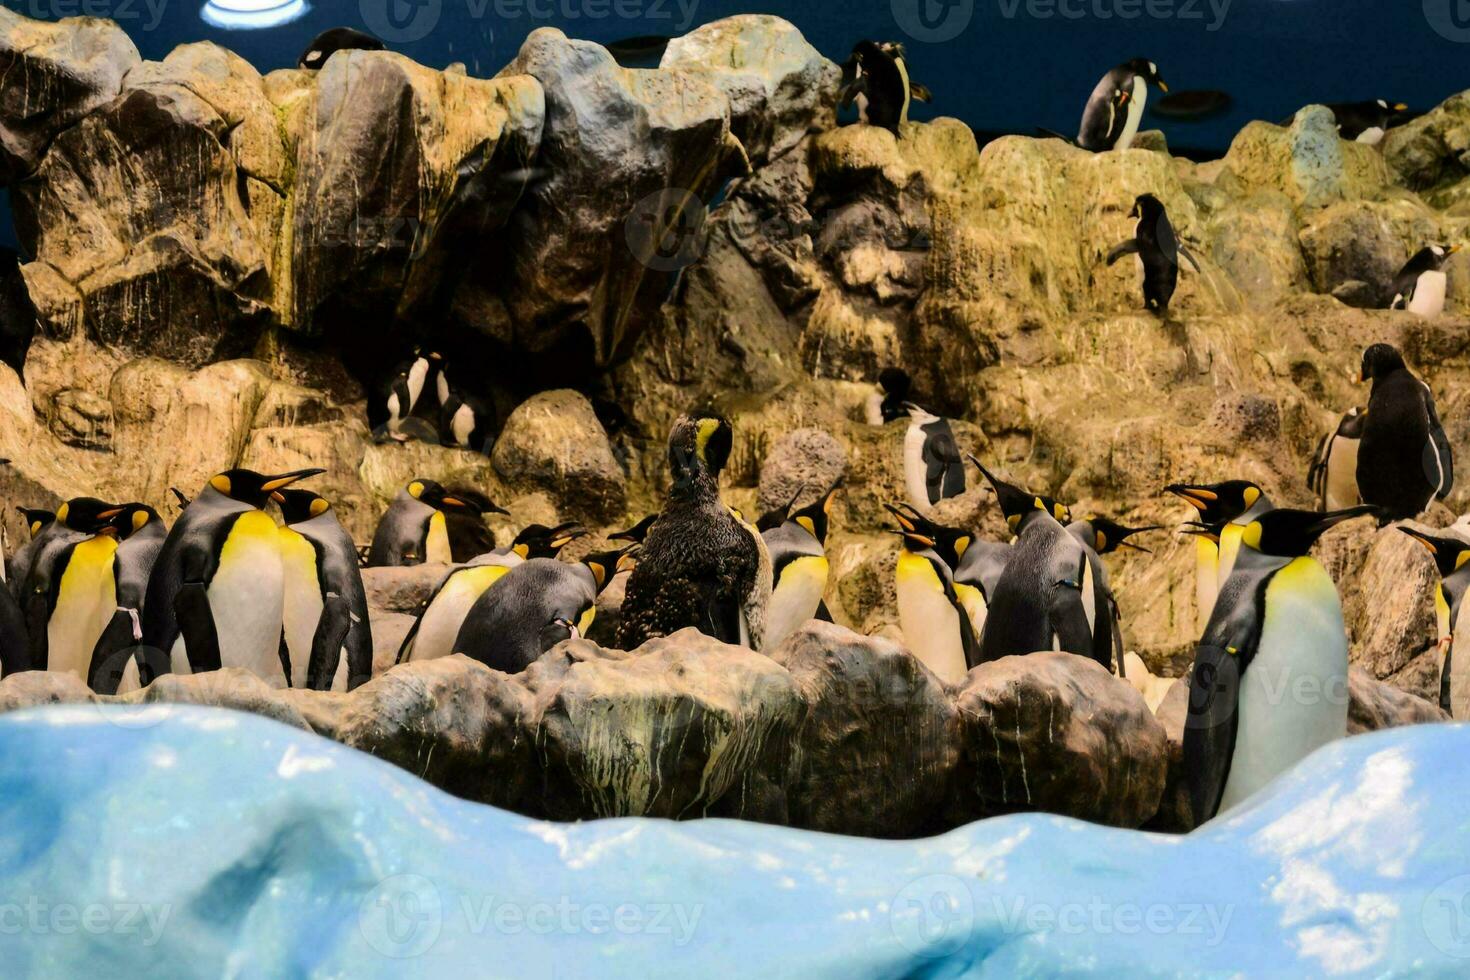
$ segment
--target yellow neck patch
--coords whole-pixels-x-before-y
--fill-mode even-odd
[[[697,423],[696,446],[696,451],[700,459],[707,463],[706,448],[711,437],[719,430],[721,422],[715,419],[702,419]]]
[[[795,518],[795,522],[808,531],[814,538],[816,535],[814,521],[808,516],[803,515]]]
[[[1261,524],[1257,521],[1246,526],[1241,533],[1241,539],[1242,543],[1254,549],[1260,549],[1263,530]]]

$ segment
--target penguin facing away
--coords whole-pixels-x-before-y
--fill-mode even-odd
[[[1444,500],[1454,488],[1453,453],[1436,411],[1433,395],[1427,386],[1409,371],[1400,353],[1388,344],[1373,344],[1363,354],[1360,380],[1373,382],[1356,462],[1356,482],[1363,502],[1378,507],[1380,525],[1422,514],[1434,499]]]
[[[1470,543],[1458,538],[1431,535],[1400,524],[1398,529],[1421,544],[1432,555],[1441,580],[1435,588],[1434,601],[1436,610],[1437,642],[1442,658],[1439,706],[1456,720],[1470,719],[1470,651],[1470,620],[1462,622],[1463,601],[1470,586]],[[1455,658],[1457,648],[1461,655]]]
[[[1244,527],[1240,557],[1221,590],[1209,622],[1196,649],[1183,747],[1187,787],[1197,825],[1232,809],[1319,747],[1347,734],[1348,655],[1346,633],[1336,584],[1308,551],[1326,530],[1344,521],[1373,512],[1366,505],[1333,513],[1279,509],[1260,515]],[[1280,696],[1283,691],[1311,692],[1311,696]]]
[[[828,581],[830,567],[824,551],[834,485],[822,497],[793,514],[777,527],[762,531],[772,566],[773,588],[767,612],[764,649],[773,650],[792,632],[817,616]]]
[[[1317,495],[1319,509],[1325,512],[1343,509],[1356,505],[1360,500],[1356,479],[1356,465],[1366,417],[1362,409],[1355,407],[1342,417],[1335,429],[1322,438],[1314,455],[1314,460],[1308,474],[1308,487]]]
[[[1112,654],[1115,674],[1126,677],[1126,655],[1122,632],[1121,610],[1112,591],[1106,567],[1100,558],[1123,548],[1149,553],[1147,549],[1126,540],[1133,535],[1161,529],[1161,526],[1127,527],[1106,518],[1096,517],[1068,523],[1066,528],[1087,550],[1095,581],[1099,583],[1101,592],[1106,596],[1111,619]]]
[[[354,689],[371,678],[373,646],[365,591],[353,541],[336,518],[328,500],[309,490],[286,489],[272,493],[285,522],[279,529],[284,575],[283,638],[289,656],[292,688],[345,691]]]
[[[316,36],[298,59],[298,69],[313,71],[321,69],[333,53],[342,50],[384,50],[383,42],[369,34],[349,27],[336,27],[324,31]]]
[[[6,558],[6,588],[18,598],[36,549],[42,543],[39,539],[43,531],[55,522],[56,516],[54,512],[45,509],[17,507],[17,511],[21,514],[26,523],[28,538],[24,544]]]
[[[1137,198],[1129,216],[1139,218],[1134,237],[1115,246],[1106,257],[1106,265],[1111,266],[1124,255],[1138,254],[1142,263],[1145,308],[1165,317],[1177,285],[1181,257],[1188,260],[1197,273],[1201,270],[1192,253],[1179,241],[1169,220],[1165,206],[1153,194],[1143,194]]]
[[[901,137],[900,127],[908,122],[909,108],[913,99],[929,102],[932,96],[926,87],[911,82],[906,63],[906,54],[902,44],[864,40],[856,44],[843,68],[843,85],[839,97],[839,106],[844,108],[850,104],[857,104],[861,123],[889,130],[897,138]]]
[[[1149,84],[1155,85],[1167,94],[1168,88],[1160,75],[1156,64],[1143,58],[1135,58],[1111,70],[1100,80],[1088,99],[1081,119],[1076,145],[1096,153],[1113,149],[1124,150],[1130,148],[1139,128],[1146,104]]]
[[[933,415],[910,402],[907,407],[911,421],[905,435],[904,452],[905,487],[911,504],[922,511],[942,500],[963,494],[966,484],[964,464],[948,420]]]
[[[1447,296],[1448,278],[1444,268],[1446,261],[1460,250],[1460,245],[1430,245],[1413,255],[1396,276],[1393,285],[1395,296],[1389,308],[1396,310],[1405,310],[1423,317],[1437,317],[1443,313]]]
[[[970,619],[954,589],[950,569],[933,549],[935,541],[913,531],[899,531],[903,543],[895,570],[895,588],[900,624],[907,649],[946,684],[961,684],[971,667],[979,664],[979,649]]]
[[[167,537],[168,529],[155,509],[145,504],[133,502],[119,507],[110,521],[118,541],[114,561],[114,607],[104,630],[94,646],[86,679],[93,690],[102,694],[125,693],[138,687],[147,653],[142,646],[142,613],[152,569]]]

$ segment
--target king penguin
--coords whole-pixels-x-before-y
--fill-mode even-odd
[[[900,624],[907,649],[945,684],[961,684],[971,668],[980,662],[978,645],[971,621],[954,588],[950,567],[934,550],[935,540],[913,531],[899,530],[903,543],[895,570],[895,588]]]
[[[238,467],[213,476],[175,522],[152,569],[143,610],[143,645],[165,653],[173,673],[196,673],[228,667],[246,668],[273,687],[287,687],[289,675],[281,657],[284,575],[277,524],[264,510],[271,494],[325,470],[310,468],[270,476]],[[145,675],[139,679],[145,687],[154,677]]]
[[[982,636],[987,614],[988,590],[978,581],[960,581],[959,570],[973,551],[979,551],[998,543],[977,541],[972,533],[962,529],[941,525],[925,517],[909,505],[896,505],[885,503],[885,507],[899,525],[901,532],[908,532],[933,542],[929,547],[951,572],[950,577],[957,600],[969,619],[974,638]],[[1009,545],[999,545],[1008,554]]]
[[[680,416],[672,426],[667,447],[672,480],[662,512],[647,534],[637,565],[628,579],[619,632],[619,647],[631,651],[649,639],[692,626],[727,643],[761,648],[772,585],[769,555],[758,531],[731,512],[719,496],[719,477],[733,448],[733,431],[727,419],[708,411],[696,411]]]
[[[1361,382],[1373,382],[1356,463],[1356,482],[1363,502],[1380,508],[1380,525],[1422,514],[1434,499],[1446,499],[1454,485],[1452,450],[1436,411],[1434,399],[1427,385],[1409,371],[1400,353],[1392,346],[1380,343],[1369,346],[1362,356]]]
[[[1462,622],[1463,601],[1470,586],[1470,543],[1458,538],[1435,536],[1401,525],[1397,528],[1421,544],[1432,555],[1441,580],[1435,589],[1434,598],[1438,636],[1437,646],[1442,656],[1439,706],[1456,720],[1470,719],[1470,651],[1470,621]],[[1463,652],[1457,664],[1454,654],[1457,647]]]
[[[1083,112],[1076,144],[1084,149],[1099,152],[1113,149],[1124,150],[1130,148],[1139,128],[1146,104],[1149,84],[1154,84],[1167,94],[1168,87],[1161,77],[1156,64],[1143,58],[1135,58],[1109,71],[1098,83],[1091,94]]]
[[[1423,317],[1437,317],[1443,313],[1447,294],[1448,279],[1444,267],[1445,262],[1461,249],[1459,245],[1432,245],[1422,249],[1411,257],[1395,278],[1393,285],[1395,296],[1390,309],[1408,311]]]
[[[1143,270],[1144,308],[1162,317],[1167,316],[1169,305],[1177,286],[1181,257],[1188,260],[1197,273],[1201,269],[1191,252],[1178,240],[1162,202],[1152,194],[1144,194],[1137,197],[1129,216],[1138,219],[1134,237],[1115,246],[1106,256],[1106,264],[1110,266],[1124,255],[1139,254]]]
[[[19,604],[26,621],[31,669],[67,671],[84,681],[88,679],[92,651],[115,607],[113,560],[118,544],[116,531],[109,523],[118,508],[91,496],[70,499],[58,508],[56,522],[37,539],[41,543],[27,570]]]
[[[1314,455],[1313,463],[1308,474],[1308,486],[1317,496],[1319,509],[1325,512],[1338,510],[1357,505],[1360,501],[1356,477],[1357,460],[1366,417],[1362,409],[1355,407],[1342,417],[1335,429],[1323,437]]]
[[[150,653],[142,644],[142,613],[151,572],[166,539],[168,530],[156,510],[143,503],[133,502],[120,506],[110,520],[118,540],[114,561],[115,603],[108,622],[92,653],[87,677],[90,688],[101,694],[125,693],[140,686],[140,678],[148,672],[143,663]],[[159,662],[154,674],[168,669]]]
[[[283,637],[291,667],[291,687],[341,691],[353,690],[371,678],[373,646],[366,596],[354,542],[340,524],[328,500],[309,490],[286,489],[273,492],[285,523],[279,528],[284,576]]]
[[[55,522],[56,516],[53,511],[37,508],[16,507],[25,522],[28,537],[24,544],[6,558],[6,586],[18,598],[36,548],[41,544],[40,537],[43,531]]]
[[[828,582],[829,568],[825,547],[832,497],[837,487],[833,486],[817,500],[792,514],[777,527],[761,532],[770,555],[773,579],[773,588],[766,618],[766,631],[763,650],[775,650],[784,639],[802,625],[816,617]]]
[[[1220,483],[1199,485],[1172,484],[1164,490],[1181,497],[1199,512],[1199,525],[1218,529],[1218,534],[1196,534],[1196,590],[1198,622],[1202,624],[1208,622],[1220,586],[1228,576],[1237,550],[1241,529],[1257,516],[1270,510],[1272,505],[1260,487],[1251,481],[1233,480]]]
[[[901,126],[907,123],[912,99],[928,102],[930,98],[929,89],[911,82],[906,63],[906,52],[901,44],[863,40],[856,44],[843,68],[843,86],[839,96],[839,106],[857,104],[861,123],[888,129],[897,138],[901,137]]]
[[[545,558],[532,558],[510,569],[493,590],[488,590],[477,599],[466,616],[453,645],[453,650],[497,670],[516,674],[560,642],[585,636],[595,617],[597,596],[619,570],[632,563],[625,549],[594,554],[574,563]]]
[[[964,465],[948,420],[933,415],[916,405],[910,403],[906,405],[911,421],[905,435],[904,450],[905,487],[910,505],[923,512],[941,500],[963,494],[966,484]]]
[[[399,491],[379,522],[369,549],[367,563],[369,567],[397,566],[427,563],[448,565],[454,559],[446,511],[472,513],[480,510],[474,504],[450,494],[436,481],[419,478],[411,481]],[[494,513],[507,513],[492,503],[488,509]]]
[[[1334,581],[1308,551],[1324,532],[1340,522],[1372,512],[1365,506],[1332,513],[1279,509],[1259,515],[1242,529],[1240,557],[1222,587],[1209,622],[1196,649],[1183,745],[1184,773],[1197,825],[1233,808],[1315,750],[1347,734],[1348,650],[1340,599]]]

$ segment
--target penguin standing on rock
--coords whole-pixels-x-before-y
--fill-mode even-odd
[[[856,103],[861,123],[887,129],[897,138],[901,137],[900,127],[907,123],[912,99],[929,102],[932,96],[926,87],[911,82],[906,64],[904,47],[899,43],[863,40],[856,44],[843,68],[843,85],[839,101],[841,107]]]
[[[1380,525],[1423,514],[1433,500],[1446,498],[1454,487],[1453,453],[1436,411],[1433,395],[1427,385],[1409,371],[1400,353],[1388,344],[1373,344],[1362,354],[1361,381],[1373,383],[1356,461],[1357,486],[1363,502],[1379,508]]]
[[[964,464],[948,420],[933,415],[910,402],[906,407],[911,420],[904,442],[904,463],[905,485],[909,501],[917,510],[924,511],[941,500],[963,494],[966,484]]]
[[[875,390],[868,396],[864,406],[864,417],[867,425],[880,426],[908,415],[907,401],[912,389],[911,377],[906,372],[894,366],[881,370]]]
[[[448,564],[453,561],[453,551],[446,514],[449,510],[479,516],[483,508],[450,493],[435,481],[420,478],[413,480],[399,491],[379,522],[370,547],[367,562],[369,567],[397,566],[430,563]],[[489,512],[505,514],[503,509],[487,501]]]
[[[676,419],[669,436],[668,459],[673,479],[661,515],[649,530],[636,567],[628,580],[619,633],[619,646],[630,651],[650,639],[690,626],[725,642],[759,649],[764,639],[765,616],[772,586],[769,555],[758,532],[731,512],[720,499],[718,480],[734,445],[730,422],[709,411],[696,411]]]
[[[1342,417],[1335,429],[1323,437],[1317,448],[1308,476],[1308,487],[1317,495],[1319,509],[1325,512],[1338,510],[1357,505],[1360,501],[1356,478],[1356,466],[1366,415],[1362,409],[1355,407]]]
[[[1146,104],[1149,84],[1153,84],[1167,94],[1168,88],[1160,75],[1156,64],[1143,58],[1135,58],[1109,71],[1099,82],[1090,96],[1083,113],[1076,144],[1087,151],[1100,152],[1114,149],[1123,150],[1130,148],[1139,128]]]
[[[1163,317],[1167,316],[1169,305],[1177,286],[1180,258],[1187,259],[1198,273],[1200,268],[1195,258],[1177,238],[1164,205],[1153,194],[1143,194],[1137,198],[1129,216],[1139,218],[1134,237],[1117,245],[1107,254],[1106,263],[1109,267],[1124,255],[1139,254],[1143,269],[1143,288],[1145,308]]]
[[[1423,317],[1437,317],[1443,313],[1447,295],[1448,279],[1444,267],[1446,261],[1460,250],[1460,245],[1432,245],[1422,249],[1411,257],[1395,278],[1393,285],[1395,296],[1390,309],[1407,311]]]
[[[936,540],[914,531],[900,530],[903,545],[895,570],[895,589],[901,629],[908,650],[946,684],[957,684],[963,681],[970,668],[981,662],[979,649],[972,623],[955,590],[950,568],[934,549]]]
[[[285,489],[271,494],[281,511],[285,524],[279,529],[284,574],[283,639],[291,666],[291,687],[315,690],[349,691],[371,678],[373,647],[367,601],[354,543],[337,519],[328,500],[309,490]]]
[[[302,70],[315,71],[321,69],[333,53],[342,50],[383,50],[385,46],[381,40],[367,33],[349,27],[336,27],[324,31],[315,37],[298,60],[298,68]]]
[[[142,646],[142,612],[153,567],[167,537],[168,530],[157,511],[145,504],[133,502],[121,506],[110,520],[118,540],[114,561],[114,606],[110,619],[92,651],[87,679],[90,687],[100,694],[124,693],[139,687],[146,651]]]
[[[1442,661],[1439,706],[1453,718],[1460,721],[1470,718],[1470,621],[1462,622],[1463,601],[1470,586],[1470,543],[1458,538],[1431,535],[1412,528],[1400,525],[1398,529],[1422,545],[1432,556],[1441,579],[1434,593],[1437,630],[1437,648],[1441,651]],[[1457,646],[1462,653],[1457,662],[1455,654]]]
[[[829,567],[824,550],[834,486],[816,501],[792,514],[777,527],[761,532],[770,555],[773,579],[773,589],[767,612],[764,649],[773,650],[792,632],[817,616],[828,581]]]
[[[1183,747],[1184,772],[1196,822],[1201,824],[1236,806],[1318,748],[1347,734],[1348,649],[1340,599],[1334,581],[1308,551],[1325,531],[1341,522],[1373,512],[1365,506],[1332,513],[1279,509],[1262,514],[1243,528],[1240,557],[1221,591],[1195,654]],[[1284,698],[1280,692],[1311,692]]]

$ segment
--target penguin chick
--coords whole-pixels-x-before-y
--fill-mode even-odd
[[[718,478],[732,450],[733,434],[729,421],[708,411],[696,411],[676,419],[669,436],[668,453],[672,482],[659,518],[648,531],[639,560],[628,581],[619,633],[619,645],[631,651],[649,639],[692,626],[727,643],[745,642],[758,649],[763,640],[763,619],[771,591],[769,557],[757,531],[737,518],[720,500]]]
[[[1453,454],[1428,386],[1410,372],[1398,351],[1388,344],[1373,344],[1363,354],[1360,381],[1373,382],[1356,462],[1356,482],[1363,502],[1380,508],[1380,525],[1417,516],[1425,511],[1434,499],[1444,500],[1454,487]]]
[[[298,59],[298,68],[302,70],[315,71],[321,69],[333,53],[342,50],[384,50],[384,43],[375,37],[364,32],[349,27],[336,27],[324,31],[316,36]]]
[[[773,650],[796,629],[817,616],[828,583],[829,565],[824,553],[834,485],[822,497],[791,515],[778,526],[761,532],[770,555],[773,581],[773,588],[766,618],[765,650]]]
[[[900,43],[863,40],[856,44],[843,68],[843,86],[839,94],[839,108],[857,104],[860,122],[889,130],[897,138],[901,137],[900,127],[907,123],[912,99],[927,102],[933,97],[926,87],[911,82],[906,63],[906,52]]]
[[[1135,58],[1109,71],[1096,85],[1084,109],[1076,142],[1083,149],[1098,152],[1114,149],[1122,150],[1130,148],[1139,128],[1147,100],[1148,85],[1153,84],[1167,94],[1168,88],[1160,75],[1156,64],[1143,58]]]
[[[877,426],[906,417],[908,413],[906,405],[912,390],[911,377],[900,368],[888,367],[881,370],[875,389],[866,399],[864,407],[864,417],[867,424]]]
[[[963,494],[966,484],[964,464],[948,420],[932,415],[917,405],[905,403],[911,422],[905,435],[904,450],[905,488],[911,505],[922,511],[945,499]]]
[[[379,522],[369,549],[368,562],[369,567],[409,565],[425,563],[449,563],[454,560],[445,513],[450,510],[479,517],[482,508],[450,494],[438,482],[420,478],[412,481],[399,491]],[[503,514],[507,512],[492,503],[486,510]]]
[[[1327,433],[1319,443],[1308,476],[1308,486],[1317,496],[1319,509],[1325,512],[1338,510],[1358,504],[1360,500],[1356,480],[1356,466],[1366,415],[1363,409],[1355,407],[1343,416],[1333,431]]]
[[[1143,194],[1137,198],[1129,216],[1139,218],[1134,237],[1115,246],[1106,256],[1106,265],[1111,266],[1124,255],[1139,254],[1143,268],[1144,307],[1162,317],[1167,315],[1170,302],[1177,286],[1181,255],[1199,272],[1200,268],[1195,258],[1178,239],[1169,220],[1165,206],[1153,194]]]
[[[1470,587],[1470,542],[1457,538],[1432,535],[1400,524],[1398,529],[1412,538],[1427,550],[1433,558],[1441,580],[1434,590],[1437,632],[1437,647],[1442,657],[1439,706],[1457,721],[1470,717],[1470,652],[1470,622],[1462,623],[1463,600]],[[1455,654],[1457,647],[1462,654],[1457,664]]]
[[[1447,296],[1448,278],[1444,268],[1446,261],[1462,248],[1458,245],[1438,244],[1425,247],[1412,256],[1396,276],[1393,285],[1395,296],[1389,307],[1394,310],[1405,310],[1423,317],[1437,317],[1443,313]]]
[[[1195,653],[1183,746],[1184,774],[1197,825],[1233,808],[1322,745],[1347,735],[1348,655],[1346,633],[1337,587],[1322,566],[1306,554],[1324,532],[1341,522],[1374,512],[1364,506],[1327,514],[1281,508],[1259,515],[1243,528],[1239,560],[1224,584]],[[1280,697],[1282,691],[1310,690],[1315,696]]]
[[[280,508],[285,525],[279,529],[285,577],[283,637],[289,655],[292,687],[316,690],[351,691],[371,678],[373,647],[367,601],[353,540],[340,524],[329,501],[311,490],[285,489],[271,495]]]

